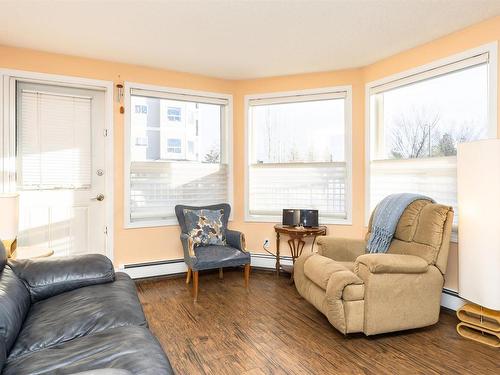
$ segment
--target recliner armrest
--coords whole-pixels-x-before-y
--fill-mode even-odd
[[[396,254],[365,254],[360,256],[356,259],[354,268],[356,273],[358,274],[359,264],[362,264],[367,267],[370,272],[375,274],[388,273],[406,273],[410,274],[415,273],[423,273],[427,272],[429,265],[424,259],[417,256]]]
[[[115,274],[112,262],[106,256],[98,254],[83,255],[68,257],[55,257],[31,260],[26,259],[18,260],[9,260],[9,265],[17,276],[22,279],[29,290],[32,302],[35,302],[64,292],[91,285],[100,284],[114,281]]]
[[[316,241],[319,254],[337,261],[347,261],[354,262],[356,258],[366,252],[366,241],[361,239],[356,239],[327,236],[319,236]]]

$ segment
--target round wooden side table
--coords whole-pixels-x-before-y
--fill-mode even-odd
[[[284,266],[280,264],[280,235],[283,234],[289,236],[288,243],[292,258],[292,262],[295,263],[295,261],[302,253],[305,243],[304,238],[313,237],[313,241],[311,247],[312,252],[317,236],[326,235],[327,230],[327,226],[309,227],[299,227],[287,226],[280,224],[276,224],[274,227],[276,234],[276,273],[278,277],[281,269],[287,272],[293,273],[293,266]]]

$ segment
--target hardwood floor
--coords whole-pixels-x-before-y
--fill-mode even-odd
[[[198,302],[194,303],[184,277],[172,279],[162,278],[137,281],[138,292],[151,329],[160,341],[177,374],[241,374],[250,375],[275,374],[500,374],[500,351],[459,337],[455,330],[457,320],[453,313],[443,310],[439,324],[428,328],[372,337],[356,334],[345,337],[333,328],[324,316],[298,294],[287,277],[276,278],[273,273],[262,271],[253,271],[250,278],[250,286],[248,292],[244,287],[243,270],[224,270],[224,278],[220,280],[217,272],[208,274],[200,274]]]

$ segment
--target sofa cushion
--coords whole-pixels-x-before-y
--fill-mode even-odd
[[[110,283],[88,286],[70,291],[33,304],[16,342],[9,355],[9,360],[29,352],[35,351],[79,337],[91,334],[115,327],[127,325],[146,325],[146,321],[136,292],[135,285],[128,275],[123,273],[116,273],[116,280]]]
[[[162,375],[173,374],[170,364],[157,340],[146,327],[132,326],[119,327],[79,338],[9,360],[4,369],[3,375],[54,374],[63,375],[105,368],[111,368],[127,370],[136,375]]]
[[[6,354],[9,352],[17,337],[27,313],[30,308],[30,298],[29,293],[22,281],[21,281],[7,264],[0,273],[0,341],[5,342],[1,345]],[[2,357],[0,352],[0,358]]]
[[[304,264],[304,274],[313,282],[318,286],[325,290],[327,289],[327,286],[331,276],[334,273],[342,271],[350,271],[339,262],[333,260],[329,258],[319,255],[312,255]]]
[[[22,279],[26,285],[30,293],[32,302],[34,302],[71,290],[91,285],[105,283],[113,281],[115,276],[113,265],[110,259],[103,255],[99,254],[87,254],[70,257],[51,257],[32,260],[28,259],[14,260],[10,260],[9,264],[18,277]]]
[[[238,266],[246,264],[250,264],[250,254],[228,246],[209,246],[205,247],[199,247],[195,248],[196,257],[190,266],[194,271],[224,267]]]

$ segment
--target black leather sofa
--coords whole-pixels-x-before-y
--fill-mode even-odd
[[[74,257],[16,261],[7,259],[5,249],[0,240],[0,373],[5,375],[46,374],[127,375],[133,374],[148,375],[174,374],[169,362],[158,342],[148,329],[146,320],[132,280],[124,273],[115,273],[111,261],[102,255],[86,255]]]

